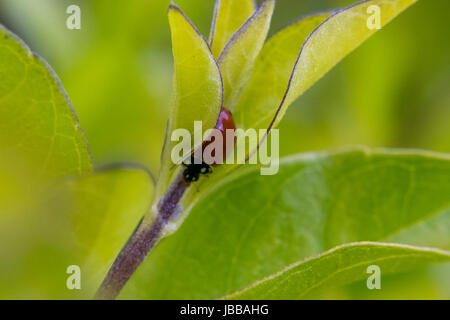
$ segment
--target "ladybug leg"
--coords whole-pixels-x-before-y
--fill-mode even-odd
[[[183,172],[183,177],[185,182],[188,183],[192,182],[192,176],[189,170],[187,169],[186,168]]]
[[[212,170],[211,166],[206,163],[203,162],[200,168],[200,173],[206,175],[212,173]]]
[[[199,179],[199,174],[197,173],[193,174],[192,175],[191,181],[194,182],[198,181]]]

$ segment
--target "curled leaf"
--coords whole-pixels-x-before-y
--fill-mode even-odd
[[[210,40],[212,50],[214,57],[218,58],[225,46],[236,32],[254,12],[256,8],[256,4],[254,0],[217,0],[216,3],[213,21],[211,29]]]
[[[178,7],[173,4],[169,8],[169,18],[172,34],[172,41],[175,69],[175,74],[173,103],[169,121],[168,140],[164,153],[158,190],[164,191],[170,178],[170,169],[173,165],[171,158],[171,152],[174,144],[171,140],[171,133],[176,129],[187,129],[193,137],[201,132],[194,132],[194,121],[202,121],[203,128],[214,128],[223,102],[223,84],[218,65],[212,54],[207,42]],[[199,146],[192,145],[192,149]]]
[[[368,8],[374,5],[380,7],[381,26],[385,25],[417,0],[365,0],[337,11],[331,15],[325,14],[308,17],[283,30],[268,41],[256,63],[254,72],[236,107],[236,121],[243,127],[270,128],[278,124],[290,104],[310,87],[335,65],[363,42],[378,30],[367,27],[372,13]],[[321,19],[327,19],[320,24]]]
[[[237,99],[242,88],[249,78],[250,72],[267,36],[270,26],[271,18],[274,10],[275,0],[266,0],[261,6],[233,36],[222,52],[218,60],[224,83],[224,106],[230,110],[233,111]]]

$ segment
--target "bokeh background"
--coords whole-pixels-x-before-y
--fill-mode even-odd
[[[47,60],[59,76],[77,112],[81,126],[86,134],[96,168],[114,162],[138,162],[157,174],[167,117],[173,70],[169,28],[166,14],[169,0],[130,0],[124,1],[86,0],[0,0],[0,22],[17,34],[35,51]],[[450,153],[450,2],[446,0],[420,0],[348,57],[290,107],[280,127],[281,155],[287,155],[299,152],[336,148],[356,144],[377,147],[418,148]],[[367,290],[363,282],[334,291],[322,298],[450,298],[450,265],[440,265],[411,273],[383,278],[383,290],[374,292]],[[351,5],[354,0],[278,0],[272,27],[272,34],[300,16],[316,11]],[[193,21],[204,35],[208,37],[214,4],[214,0],[180,0],[175,1]],[[68,30],[64,24],[67,18],[66,9],[71,4],[80,5],[82,12],[82,30]]]

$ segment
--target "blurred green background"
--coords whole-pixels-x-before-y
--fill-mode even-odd
[[[47,60],[59,76],[77,112],[81,125],[87,137],[96,167],[113,162],[139,162],[157,173],[167,117],[173,70],[169,28],[166,13],[169,0],[134,0],[122,1],[88,0],[0,0],[0,22],[17,34],[35,51]],[[450,28],[450,2],[446,0],[420,0],[343,61],[323,79],[291,106],[280,128],[281,154],[286,155],[305,151],[320,150],[358,144],[370,146],[420,148],[450,153],[450,43],[448,39]],[[422,271],[387,278],[381,291],[369,292],[361,282],[339,290],[323,298],[450,298],[450,266],[436,266]],[[301,16],[316,11],[340,7],[351,4],[353,0],[278,0],[271,34]],[[214,4],[214,0],[178,0],[177,3],[193,21],[204,35],[208,36]],[[67,18],[66,9],[70,4],[78,4],[82,11],[82,30],[68,30],[64,24]]]

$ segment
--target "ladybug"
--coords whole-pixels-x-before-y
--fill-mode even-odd
[[[217,166],[217,163],[213,163],[210,165],[203,161],[201,164],[195,164],[195,159],[193,153],[190,158],[190,163],[182,163],[185,168],[183,172],[183,178],[186,183],[190,183],[195,182],[199,180],[201,174],[206,175],[212,173],[212,166]],[[222,153],[223,157],[222,162],[225,161],[226,155],[226,148],[227,144],[226,139],[226,129],[235,130],[236,128],[231,112],[227,108],[222,108],[217,122],[214,128],[221,132],[223,140],[223,151]],[[213,136],[210,141],[205,141],[202,145],[202,155],[205,148],[210,144],[214,142],[215,138]],[[212,156],[215,156],[215,151],[212,151]],[[234,142],[236,141],[236,137],[234,137]]]

